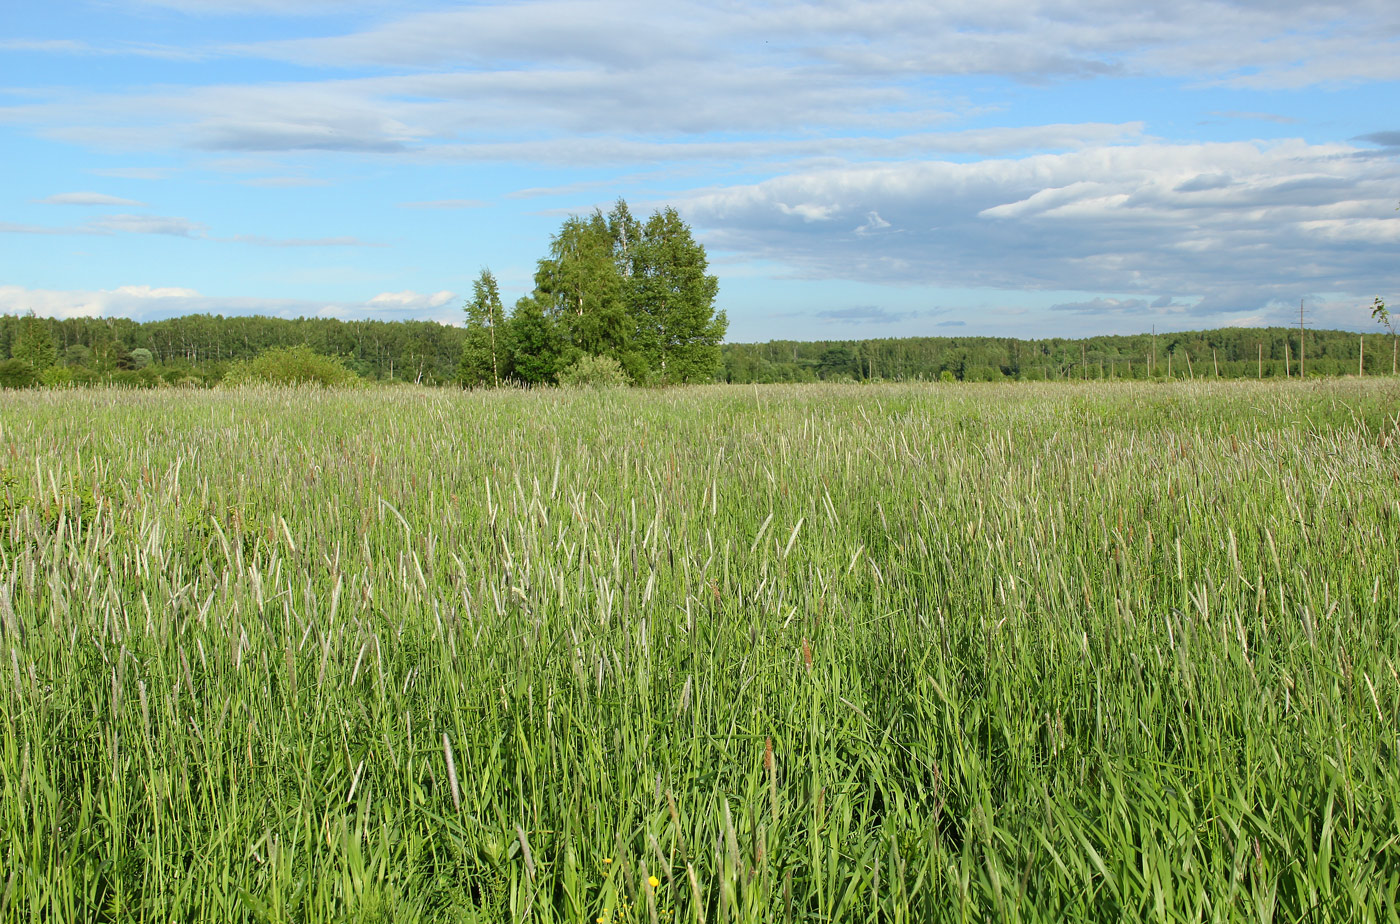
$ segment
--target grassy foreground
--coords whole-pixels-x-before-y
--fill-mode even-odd
[[[0,397],[0,921],[543,921],[1396,920],[1400,910],[1400,382],[1369,379],[1301,384],[716,388],[663,392],[450,393],[439,391],[48,392]]]

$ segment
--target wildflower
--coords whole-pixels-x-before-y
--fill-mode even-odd
[[[604,857],[602,862],[605,864],[611,864],[612,862],[612,858],[608,857]]]
[[[648,878],[648,882],[650,886],[654,889],[658,888],[660,884],[659,878],[653,875]]]

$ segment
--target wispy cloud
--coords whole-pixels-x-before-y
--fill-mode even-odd
[[[228,243],[280,248],[315,248],[380,247],[384,245],[352,236],[335,236],[315,238],[279,238],[261,235],[239,234],[224,236],[211,234],[207,225],[183,217],[129,214],[113,214],[94,219],[79,226],[67,227],[39,226],[0,222],[0,233],[51,235],[91,235],[108,236],[122,234],[166,236],[219,243]]]
[[[94,175],[124,179],[151,180],[159,180],[166,179],[177,172],[175,168],[163,167],[126,167],[124,168],[93,168],[86,171]]]
[[[192,238],[200,238],[207,237],[207,226],[181,217],[127,214],[115,214],[96,219],[86,225],[84,230],[92,230],[100,232],[119,232],[137,234],[153,234]]]
[[[0,222],[0,233],[31,235],[61,235],[79,233],[71,229],[6,222]]]
[[[884,325],[905,321],[916,316],[916,312],[894,312],[879,306],[869,305],[815,312],[815,317],[827,323],[863,325],[871,324]]]
[[[199,52],[186,48],[153,44],[129,42],[98,44],[68,39],[0,39],[0,50],[6,51],[51,54],[89,56],[133,56],[188,61],[198,60],[205,56]]]
[[[73,192],[56,194],[34,201],[43,204],[95,206],[145,207],[145,203],[133,200],[95,192]]]

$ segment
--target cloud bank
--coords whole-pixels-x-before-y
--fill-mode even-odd
[[[785,175],[759,183],[702,191],[685,202],[684,211],[702,229],[710,248],[794,267],[802,277],[920,285],[1142,293],[1149,302],[1167,292],[1195,298],[1193,310],[1204,314],[1308,293],[1380,291],[1394,282],[1394,255],[1400,242],[1400,216],[1393,210],[1400,183],[1400,161],[1365,157],[1353,146],[1291,143],[1142,144],[966,163],[923,161],[839,166]]]

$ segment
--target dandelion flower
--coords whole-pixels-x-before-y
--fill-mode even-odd
[[[654,889],[660,886],[660,881],[658,877],[654,876],[649,876],[648,881],[649,885]]]

